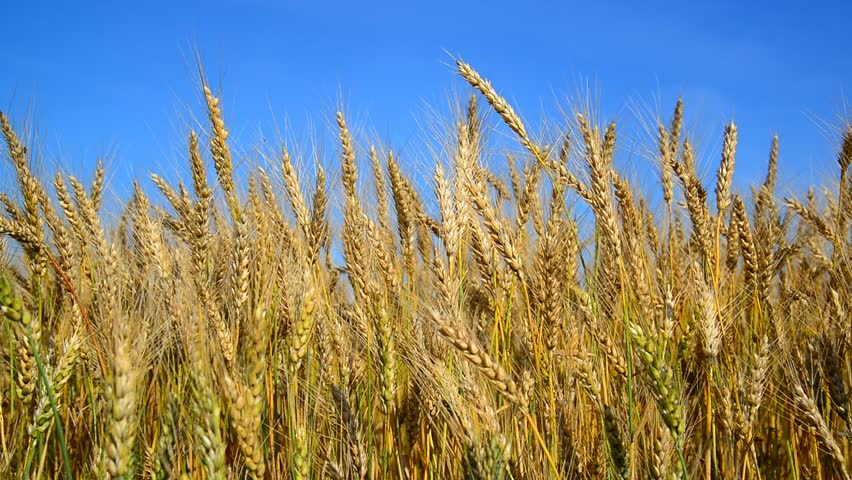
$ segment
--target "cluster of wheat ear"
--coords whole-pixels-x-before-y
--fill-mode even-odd
[[[202,81],[210,131],[188,133],[186,182],[156,176],[133,185],[131,196],[104,212],[105,169],[99,164],[89,185],[63,171],[41,179],[30,150],[6,116],[1,114],[8,177],[18,190],[0,195],[0,351],[0,478],[82,478],[583,479],[848,479],[852,461],[848,386],[852,359],[850,229],[852,214],[852,126],[839,132],[839,181],[801,199],[776,197],[778,138],[772,140],[766,177],[747,194],[731,190],[739,131],[733,122],[726,126],[712,196],[702,174],[680,100],[671,119],[657,121],[644,149],[662,188],[642,188],[616,167],[620,149],[615,122],[600,126],[588,110],[532,134],[508,102],[472,67],[459,60],[458,72],[475,91],[417,165],[434,171],[434,178],[412,178],[407,159],[354,136],[344,114],[337,114],[338,160],[329,161],[308,147],[239,156],[232,147],[218,96]],[[508,127],[519,141],[507,155],[488,137],[489,129]]]

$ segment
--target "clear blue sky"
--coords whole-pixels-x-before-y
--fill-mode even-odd
[[[526,118],[534,121],[588,82],[599,87],[603,118],[629,118],[631,103],[669,113],[678,94],[686,97],[688,118],[696,124],[706,152],[706,174],[711,175],[718,158],[722,124],[733,116],[740,126],[741,147],[735,176],[742,182],[763,175],[771,134],[781,134],[781,176],[789,182],[816,181],[833,170],[836,139],[825,134],[823,121],[836,128],[844,111],[844,90],[852,86],[852,62],[848,53],[850,2],[702,2],[481,2],[278,2],[255,0],[242,2],[111,2],[107,3],[14,1],[3,4],[0,34],[0,108],[12,114],[18,126],[32,113],[49,162],[60,162],[89,172],[97,155],[109,155],[116,191],[126,191],[120,184],[151,169],[165,171],[182,161],[189,113],[203,114],[193,56],[197,47],[211,81],[223,87],[225,113],[236,139],[246,147],[285,118],[298,131],[326,127],[341,96],[354,121],[378,132],[396,149],[416,144],[421,135],[418,124],[428,105],[445,106],[450,92],[466,88],[451,70],[449,53],[461,55],[492,80]]]

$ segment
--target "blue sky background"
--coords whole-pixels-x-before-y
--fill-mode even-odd
[[[197,47],[211,82],[222,87],[226,117],[236,143],[245,150],[286,121],[299,134],[328,127],[341,97],[352,122],[376,132],[393,148],[415,150],[423,138],[422,121],[430,107],[445,109],[452,91],[469,91],[453,70],[448,53],[460,55],[494,83],[532,125],[589,85],[599,92],[601,117],[626,123],[622,138],[631,136],[633,111],[670,113],[677,95],[685,96],[688,120],[694,125],[706,176],[711,179],[718,161],[723,123],[734,117],[741,130],[735,179],[740,186],[763,177],[771,135],[777,132],[781,138],[781,177],[790,189],[834,175],[837,138],[827,130],[841,126],[845,114],[844,92],[852,83],[852,62],[848,53],[851,2],[705,2],[386,2],[277,2],[251,1],[75,3],[3,2],[0,35],[0,108],[11,114],[17,126],[32,118],[49,167],[60,163],[74,172],[90,172],[98,155],[109,156],[114,191],[127,192],[129,179],[152,171],[169,173],[185,166],[184,152],[191,114],[204,117],[194,58]],[[649,168],[627,148],[622,158],[627,169],[640,172]]]

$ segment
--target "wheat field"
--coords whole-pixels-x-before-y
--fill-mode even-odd
[[[449,120],[439,153],[416,174],[378,139],[354,137],[343,113],[337,113],[333,172],[309,153],[281,148],[243,176],[235,174],[236,162],[219,98],[201,78],[208,122],[205,131],[187,132],[185,182],[154,173],[133,183],[132,195],[105,209],[106,171],[100,163],[87,185],[67,171],[40,176],[13,120],[2,114],[4,173],[18,189],[0,194],[0,319],[0,478],[309,479],[849,479],[852,455],[849,407],[852,276],[850,253],[852,126],[838,129],[837,154],[824,168],[840,174],[796,197],[777,195],[779,140],[767,138],[767,173],[746,193],[732,189],[738,134],[735,123],[726,125],[715,178],[701,179],[692,134],[684,128],[684,103],[678,100],[670,117],[653,120],[645,167],[657,173],[656,183],[634,181],[616,167],[618,128],[582,108],[552,131],[532,133],[504,97],[472,67],[459,59],[456,72],[469,84],[469,101]],[[513,136],[511,154],[492,144],[494,128]]]

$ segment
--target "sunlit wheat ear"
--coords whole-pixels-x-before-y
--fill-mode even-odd
[[[58,255],[58,263],[61,268],[69,278],[75,276],[74,268],[75,268],[74,262],[75,248],[73,240],[72,233],[60,216],[54,204],[52,199],[44,188],[39,188],[40,192],[39,203],[49,229],[52,235],[52,239]]]
[[[562,300],[563,284],[563,272],[566,264],[565,259],[564,240],[558,238],[560,222],[554,222],[549,224],[544,236],[541,240],[535,263],[538,276],[536,288],[539,292],[538,299],[542,324],[540,331],[548,351],[553,352],[559,344],[563,322],[564,305]]]
[[[297,223],[306,236],[310,230],[310,215],[306,201],[295,169],[290,155],[287,149],[282,146],[282,158],[281,165],[287,196],[290,206],[296,217]]]
[[[752,355],[749,366],[752,368],[740,387],[744,393],[737,423],[738,433],[741,442],[746,442],[751,439],[759,408],[761,407],[770,372],[770,354],[769,349],[770,345],[768,340],[765,336],[761,342],[759,350]]]
[[[90,190],[90,196],[96,211],[100,211],[103,204],[103,196],[105,184],[105,177],[106,171],[102,160],[98,159],[96,163],[94,178]]]
[[[736,270],[739,261],[740,251],[740,243],[739,230],[736,218],[736,214],[735,207],[731,209],[730,218],[726,234],[727,240],[725,264],[728,270],[732,272]]]
[[[250,327],[247,333],[248,341],[246,346],[247,374],[247,386],[250,399],[250,411],[255,417],[260,418],[264,406],[265,386],[265,376],[267,368],[267,351],[270,320],[267,312],[260,304],[255,309]]]
[[[797,214],[804,222],[828,240],[833,240],[834,236],[834,233],[829,223],[824,219],[820,213],[813,209],[800,203],[800,201],[794,198],[788,198],[786,201],[787,207]]]
[[[50,374],[49,381],[57,410],[62,405],[69,380],[77,364],[81,343],[80,337],[74,333],[64,344],[61,355],[57,364]],[[55,419],[53,410],[46,392],[42,392],[36,407],[29,433],[33,437],[43,434],[52,426]]]
[[[253,173],[248,179],[247,185],[246,216],[246,223],[252,226],[256,233],[255,237],[259,239],[262,238],[268,238],[268,233],[272,217],[264,214],[258,187],[258,177]]]
[[[45,248],[44,243],[37,236],[33,234],[30,228],[23,224],[0,216],[0,234],[8,236],[20,244],[26,251],[28,255],[37,255],[41,250]]]
[[[151,179],[163,195],[169,202],[177,214],[179,219],[187,219],[189,212],[189,203],[176,191],[171,187],[165,179],[155,174],[150,174]]]
[[[207,306],[207,315],[218,340],[218,344],[228,368],[233,368],[236,363],[236,351],[235,340],[227,323],[216,306],[211,304]]]
[[[705,258],[711,259],[711,239],[713,235],[710,230],[710,218],[706,202],[707,198],[707,193],[704,187],[689,166],[694,162],[694,154],[691,143],[686,139],[683,146],[683,163],[677,162],[673,163],[673,170],[681,181],[689,215],[693,228],[692,238],[697,242]]]
[[[5,139],[9,158],[14,168],[21,196],[25,218],[23,218],[33,231],[33,233],[41,233],[42,220],[38,211],[38,201],[41,185],[31,171],[29,157],[27,149],[20,140],[6,115],[0,112],[0,128]]]
[[[400,281],[396,271],[395,260],[392,255],[388,250],[388,246],[384,242],[381,229],[373,221],[368,218],[363,218],[364,226],[372,248],[375,259],[389,292],[393,295],[399,294]]]
[[[289,230],[289,225],[286,225],[282,209],[279,204],[278,199],[279,188],[273,187],[272,180],[269,173],[263,167],[258,167],[257,170],[260,180],[260,184],[262,203],[265,212],[269,217],[269,219],[274,227],[283,231]]]
[[[541,154],[530,138],[523,123],[520,118],[514,111],[510,105],[503,97],[498,94],[489,81],[483,78],[469,65],[461,60],[457,60],[456,63],[459,74],[473,87],[479,91],[512,131],[517,134],[523,146],[527,148],[539,162],[543,161]]]
[[[674,475],[668,476],[672,469],[671,460],[673,450],[672,445],[672,437],[669,431],[659,422],[655,422],[657,427],[653,428],[652,437],[653,435],[650,457],[648,460],[649,477],[655,480],[662,480],[673,477]]]
[[[310,244],[309,255],[309,259],[314,263],[319,262],[320,250],[325,246],[327,255],[330,239],[330,228],[328,218],[328,196],[326,182],[326,175],[325,171],[321,166],[317,165],[314,191],[311,204]]]
[[[219,180],[222,187],[226,194],[230,194],[234,189],[232,173],[231,154],[227,144],[227,140],[229,133],[225,126],[222,111],[219,105],[220,101],[212,92],[208,86],[204,85],[203,90],[208,109],[209,118],[212,126],[211,151],[214,161],[214,165],[219,176]]]
[[[527,399],[522,396],[516,384],[500,364],[496,363],[490,355],[479,347],[461,331],[451,326],[449,321],[442,316],[436,309],[430,309],[429,314],[432,321],[437,327],[438,331],[447,341],[453,347],[468,361],[487,378],[506,399],[522,408],[527,408]]]
[[[525,274],[523,264],[523,260],[516,246],[515,238],[505,221],[501,221],[498,210],[490,201],[485,184],[476,176],[475,165],[466,165],[466,168],[461,169],[460,173],[466,176],[463,181],[467,196],[476,210],[480,215],[487,230],[491,241],[497,248],[503,258],[521,282],[525,281]]]
[[[88,235],[94,245],[99,261],[95,264],[97,275],[94,282],[97,288],[98,301],[108,317],[113,316],[117,310],[119,300],[118,296],[119,272],[120,267],[118,253],[114,244],[110,244],[105,228],[83,184],[73,177],[69,177],[69,182],[72,187],[80,216]]]
[[[805,420],[814,431],[821,446],[834,462],[836,468],[839,472],[841,478],[845,479],[849,479],[850,477],[846,468],[846,458],[841,448],[813,399],[807,394],[799,383],[795,383],[793,387],[793,398],[798,408],[802,410],[802,414]]]
[[[747,284],[752,284],[756,278],[759,267],[756,248],[752,234],[752,230],[741,198],[738,196],[734,198],[733,215],[736,223],[737,235],[739,241],[739,245],[744,261],[744,278]]]
[[[645,248],[642,241],[644,237],[641,224],[643,218],[641,213],[637,208],[633,199],[633,194],[627,181],[623,179],[614,170],[611,174],[621,217],[624,241],[624,254],[625,262],[633,279],[633,287],[640,302],[640,312],[648,319],[651,315],[650,308],[652,304],[651,294],[646,273],[647,267],[645,263]]]
[[[391,152],[388,157],[388,171],[391,182],[392,197],[397,215],[397,221],[399,240],[402,252],[403,262],[404,267],[410,278],[413,274],[416,267],[416,261],[414,249],[415,225],[415,215],[411,201],[405,187],[405,181],[399,165]]]
[[[389,203],[387,191],[387,183],[384,175],[384,171],[377,152],[375,146],[371,146],[370,151],[370,157],[372,170],[375,184],[376,206],[376,210],[380,226],[383,232],[388,232],[390,227],[389,214]],[[385,236],[387,233],[383,233]]]
[[[601,330],[594,316],[589,303],[590,300],[587,295],[577,295],[580,290],[575,284],[572,288],[573,294],[580,297],[579,301],[580,305],[579,309],[582,321],[589,330],[592,338],[603,352],[607,359],[611,371],[622,377],[627,377],[627,363],[622,352],[618,347],[614,339]]]
[[[248,300],[249,291],[251,254],[249,218],[248,215],[244,215],[235,221],[234,236],[234,247],[232,262],[233,267],[232,276],[232,293],[236,302],[236,310],[240,312]]]
[[[20,220],[21,227],[27,231],[26,236],[30,237],[37,243],[41,243],[44,237],[43,228],[43,220],[39,212],[39,199],[42,195],[42,187],[38,180],[32,173],[30,169],[30,161],[27,149],[20,140],[7,116],[0,111],[0,128],[5,139],[9,158],[14,168],[23,206],[23,216]],[[27,257],[34,271],[42,278],[46,272],[47,262],[44,250],[27,249]]]
[[[539,163],[533,163],[525,176],[525,182],[524,187],[520,194],[518,201],[518,210],[517,229],[520,230],[526,223],[529,217],[530,212],[537,198],[538,189],[541,169]]]
[[[193,182],[193,186],[196,196],[200,199],[204,199],[212,195],[208,182],[204,163],[199,150],[198,138],[194,130],[189,135],[189,143],[188,147],[190,160],[190,165]]]
[[[292,376],[297,371],[308,351],[314,324],[314,317],[317,306],[316,291],[312,281],[308,279],[305,289],[303,300],[291,334],[288,359],[289,363],[289,369]]]
[[[603,244],[602,259],[609,268],[615,267],[618,263],[621,250],[621,237],[613,204],[611,181],[611,170],[610,166],[615,145],[615,122],[609,124],[602,140],[598,128],[592,126],[582,113],[577,113],[576,117],[585,145],[585,158],[591,181],[589,192],[590,205],[594,211],[597,224],[600,230]]]
[[[230,422],[236,433],[241,453],[243,454],[245,465],[255,478],[263,478],[265,470],[265,465],[260,436],[261,419],[257,401],[244,383],[237,377],[228,372],[224,372],[222,376],[222,384],[227,400]]]
[[[570,133],[566,133],[563,138],[563,142],[558,157],[554,158],[550,157],[549,167],[554,174],[555,185],[561,192],[568,188],[574,191],[586,202],[591,204],[592,200],[591,193],[586,185],[579,180],[569,169],[570,154],[572,149],[572,139]],[[520,193],[515,196],[520,198]]]
[[[730,191],[733,175],[737,141],[737,126],[732,122],[725,127],[725,136],[723,145],[722,158],[717,173],[716,198],[717,208],[717,212],[720,217],[724,215],[731,202],[731,195]]]
[[[469,96],[468,103],[464,119],[468,129],[468,139],[471,145],[478,146],[481,140],[482,126],[482,117],[479,112],[477,96],[475,93]]]
[[[712,365],[716,363],[719,354],[722,346],[723,334],[722,328],[720,324],[721,319],[720,314],[717,310],[713,290],[709,287],[705,287],[705,291],[700,300],[701,315],[699,328],[701,333],[701,345],[703,354],[708,364]]]
[[[663,197],[666,205],[671,205],[673,199],[674,185],[672,167],[674,160],[670,146],[671,139],[669,131],[660,123],[658,126],[658,147],[660,155],[660,165],[661,181],[663,189]]]
[[[77,248],[85,244],[87,237],[85,233],[82,221],[78,215],[72,199],[61,173],[57,172],[54,178],[53,186],[56,193],[58,202],[65,218],[70,226],[77,242]]]
[[[448,265],[450,276],[456,269],[457,256],[459,253],[459,246],[461,234],[461,226],[458,221],[459,220],[456,206],[453,201],[453,193],[449,182],[445,175],[443,167],[439,163],[436,167],[435,176],[436,192],[439,208],[441,215],[441,237],[444,244],[445,250],[448,260]]]
[[[602,393],[598,374],[597,376],[594,367],[595,361],[589,354],[588,358],[576,358],[576,368],[575,373],[580,386],[582,386],[587,394],[597,407],[602,407],[602,402],[601,397]]]
[[[357,191],[357,179],[358,177],[355,162],[356,159],[351,135],[345,121],[343,113],[337,111],[337,123],[340,131],[339,135],[342,147],[342,181],[347,200],[358,202]]]
[[[116,322],[112,362],[112,377],[110,387],[111,406],[110,439],[107,449],[107,472],[115,479],[124,478],[131,473],[132,452],[137,430],[137,405],[139,372],[137,363],[139,359],[135,352],[138,347],[131,336],[128,318],[118,318]]]
[[[778,135],[774,135],[771,144],[766,176],[761,187],[761,196],[764,197],[774,195],[778,174],[778,165],[779,143],[779,139]],[[764,201],[771,200],[770,198],[763,198],[760,200]]]
[[[208,110],[208,114],[211,125],[210,149],[218,179],[224,193],[233,217],[238,218],[240,214],[239,205],[236,198],[234,180],[232,156],[228,144],[229,130],[225,127],[224,116],[220,105],[220,99],[214,95],[208,86],[204,83],[203,90]]]
[[[147,265],[153,265],[157,273],[163,278],[170,273],[170,259],[163,244],[162,230],[152,216],[150,212],[151,208],[149,200],[142,190],[138,183],[134,183],[134,207],[132,215],[134,231],[137,241],[137,246],[145,257]]]
[[[396,374],[397,364],[395,342],[390,316],[387,308],[383,305],[379,303],[377,317],[377,335],[381,368],[381,406],[384,413],[388,415],[393,413],[396,406],[397,379]]]
[[[684,101],[682,97],[679,97],[676,102],[671,121],[670,130],[670,135],[671,141],[670,145],[672,158],[675,158],[680,147],[679,145],[683,128],[683,121]]]

